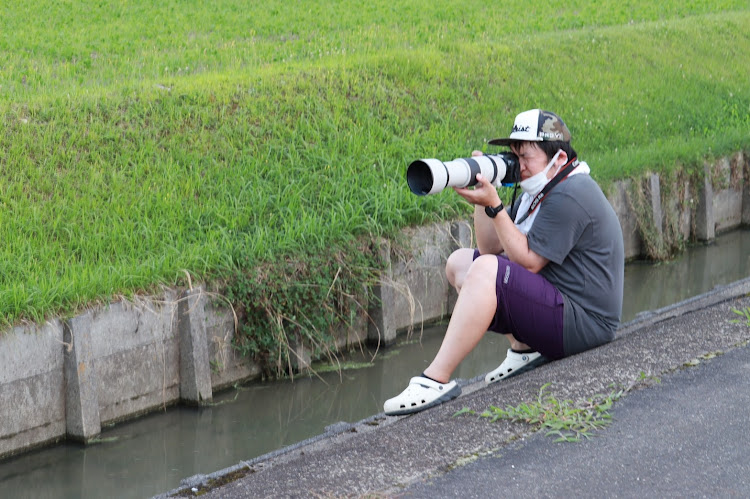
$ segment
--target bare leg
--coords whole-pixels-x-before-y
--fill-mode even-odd
[[[446,263],[446,275],[451,285],[460,293],[462,287],[469,269],[473,263],[473,258],[474,250],[470,248],[463,248],[455,251],[450,255]]]
[[[467,274],[473,262],[473,258],[474,250],[470,248],[463,248],[455,251],[449,256],[446,265],[446,275],[451,285],[460,293]],[[512,349],[518,351],[529,350],[529,346],[516,340],[511,334],[504,334],[509,342]]]
[[[524,343],[522,343],[515,339],[512,334],[505,334],[506,338],[509,340],[511,348],[512,349],[516,351],[522,351],[530,349],[530,347]]]
[[[429,377],[442,383],[447,383],[456,367],[473,350],[487,330],[495,314],[497,305],[495,286],[498,267],[497,259],[493,254],[478,257],[462,277],[458,273],[454,276],[459,280],[460,292],[442,344],[434,360],[424,372]]]

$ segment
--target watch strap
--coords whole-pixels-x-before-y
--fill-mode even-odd
[[[487,206],[484,207],[486,215],[490,218],[495,218],[504,208],[502,201],[501,201],[499,205],[495,207]]]

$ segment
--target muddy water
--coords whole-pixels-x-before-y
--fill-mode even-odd
[[[85,447],[67,444],[30,453],[0,463],[0,490],[14,497],[96,498],[103,497],[149,497],[175,488],[183,478],[200,473],[207,474],[322,433],[325,427],[340,421],[355,422],[382,411],[383,401],[401,391],[410,377],[422,371],[438,349],[445,326],[439,325],[414,334],[410,340],[380,352],[373,361],[371,352],[362,352],[342,360],[344,369],[340,372],[319,373],[320,377],[306,377],[283,381],[250,384],[218,395],[213,406],[200,409],[174,408],[104,430],[101,444]],[[632,263],[626,266],[625,301],[622,321],[630,321],[640,312],[664,307],[750,275],[750,230],[746,229],[720,236],[713,245],[691,247],[677,260],[662,264]],[[496,367],[502,360],[508,346],[503,336],[486,335],[480,345],[460,367],[455,377],[472,378]]]
[[[631,320],[640,312],[661,308],[709,291],[716,286],[723,285],[750,276],[750,229],[744,228],[718,237],[715,242],[709,245],[694,246],[690,248],[673,261],[657,264],[637,262],[626,265],[623,311],[623,321]]]

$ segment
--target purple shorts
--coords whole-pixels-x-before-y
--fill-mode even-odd
[[[529,271],[520,265],[511,261],[507,257],[498,255],[498,270],[496,282],[497,309],[493,320],[488,329],[494,332],[513,335],[516,340],[526,344],[546,357],[552,360],[564,357],[563,336],[563,316],[564,304],[562,294],[542,276]],[[479,256],[479,250],[474,250],[474,260]]]

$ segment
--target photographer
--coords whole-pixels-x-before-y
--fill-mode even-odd
[[[450,377],[457,366],[479,342],[486,331],[506,334],[511,346],[503,363],[484,378],[487,383],[498,381],[548,361],[579,353],[612,340],[619,324],[622,307],[624,260],[622,232],[616,214],[597,184],[589,175],[589,166],[578,160],[570,142],[570,131],[555,113],[535,109],[517,115],[509,138],[491,140],[490,144],[507,146],[518,156],[523,194],[510,208],[504,207],[495,187],[479,173],[474,188],[453,188],[457,193],[475,206],[474,224],[478,249],[460,248],[447,259],[446,272],[449,282],[458,290],[458,298],[440,349],[423,374],[414,377],[401,394],[385,402],[385,414],[393,415],[417,412],[457,397],[462,390]]]

